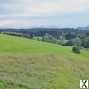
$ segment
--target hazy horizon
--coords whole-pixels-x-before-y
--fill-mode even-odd
[[[54,0],[56,1],[52,0],[21,0],[2,0],[4,1],[0,1],[0,28],[27,28],[44,27],[59,28],[74,27],[82,27],[89,26],[89,20],[88,22],[89,14],[89,0]]]

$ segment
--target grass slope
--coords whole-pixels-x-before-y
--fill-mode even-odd
[[[89,69],[88,71],[89,65],[89,52],[84,50],[82,50],[81,54],[75,54],[71,52],[71,48],[69,47],[63,47],[58,45],[42,42],[29,39],[16,37],[5,35],[0,35],[0,89],[80,89],[79,87],[79,83],[80,79],[89,79]]]
[[[23,53],[21,52],[26,52],[27,53],[28,52],[35,53],[39,52],[37,53],[52,53],[59,52],[63,51],[64,53],[65,49],[65,48],[63,47],[61,47],[58,45],[48,43],[39,41],[29,39],[18,37],[6,35],[0,35],[0,52],[16,52],[17,53],[18,52]],[[67,47],[66,50],[69,50],[70,51],[69,47],[68,49]]]

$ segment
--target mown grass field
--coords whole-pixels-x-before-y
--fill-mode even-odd
[[[71,48],[72,47],[65,47],[58,45],[52,44],[34,40],[12,36],[4,35],[0,35],[0,89],[80,89],[79,87],[79,83],[80,79],[89,79],[89,51],[83,50],[82,49],[81,54],[76,54],[72,53]]]

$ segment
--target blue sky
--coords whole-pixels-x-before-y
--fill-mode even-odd
[[[38,27],[76,27],[85,26],[89,26],[89,0],[0,0],[0,28],[21,28]]]

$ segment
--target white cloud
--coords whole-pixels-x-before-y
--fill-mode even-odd
[[[14,28],[21,28],[19,27],[23,28],[21,27],[25,28],[34,27],[47,26],[49,23],[50,22],[46,19],[42,20],[44,19],[23,19],[11,18],[7,18],[9,19],[4,19],[0,20],[0,27],[3,28],[11,27]]]
[[[84,10],[85,8],[89,6],[89,0],[66,0],[62,1],[59,0],[55,1],[45,2],[43,3],[33,4],[31,8],[28,12],[31,10],[32,13],[34,14],[38,13],[36,14],[44,14],[47,13],[45,14],[54,13],[57,12],[55,13],[68,12],[74,12],[72,11],[76,12]]]
[[[32,23],[31,25],[30,21],[17,20],[17,19],[14,20],[10,19],[6,19],[4,20],[0,20],[0,27],[2,28],[6,28],[10,27],[15,28],[23,27],[24,28],[32,26]]]
[[[55,13],[59,13],[76,12],[82,11],[89,7],[89,0],[45,0],[47,1],[37,0],[38,1],[34,0],[15,0],[17,1],[13,1],[12,3],[5,4],[7,3],[3,4],[3,8],[8,11],[8,12],[10,15],[14,15],[19,16],[17,15],[21,16],[19,15],[24,16],[32,16],[47,15],[51,15]]]
[[[4,0],[0,3],[0,11],[1,9],[0,16],[0,27],[18,27],[22,26],[23,27],[43,25],[45,26],[51,24],[51,22],[53,26],[52,20],[46,19],[45,21],[44,17],[50,16],[54,16],[54,20],[56,17],[55,18],[56,13],[58,15],[62,14],[62,15],[64,14],[65,16],[62,18],[60,15],[59,18],[64,19],[60,21],[64,21],[64,22],[61,23],[65,23],[65,22],[64,17],[67,18],[67,15],[63,13],[76,13],[74,14],[78,13],[83,12],[81,13],[85,12],[89,12],[89,0],[6,0],[8,1]],[[59,19],[57,20],[56,20],[55,24],[58,23],[56,24],[60,23]],[[71,20],[74,19],[70,17]],[[31,17],[32,15],[33,17],[32,19]],[[33,18],[36,17],[37,16],[38,18]],[[41,19],[38,19],[40,18],[41,16]],[[74,18],[74,15],[73,16]],[[76,19],[76,16],[75,17]]]

